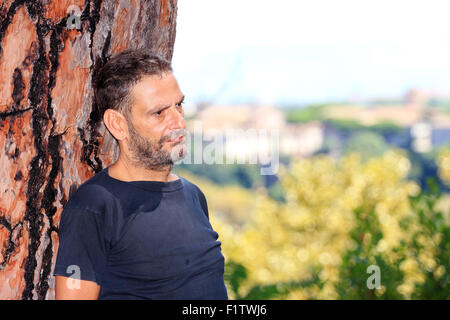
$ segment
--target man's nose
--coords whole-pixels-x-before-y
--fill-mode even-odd
[[[175,107],[171,107],[169,108],[170,114],[170,125],[171,129],[185,129],[186,127],[185,118],[184,120],[184,115],[183,111],[177,110],[179,109]]]

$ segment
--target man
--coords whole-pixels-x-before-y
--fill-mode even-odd
[[[186,155],[186,127],[182,105],[184,97],[173,75],[170,63],[157,55],[145,50],[126,50],[109,60],[97,75],[94,88],[97,107],[106,127],[118,143],[120,150],[118,160],[81,185],[65,205],[61,218],[59,236],[60,241],[54,273],[56,277],[56,299],[228,299],[223,277],[224,261],[217,233],[210,226],[207,204],[204,194],[197,186],[171,172],[174,163]]]

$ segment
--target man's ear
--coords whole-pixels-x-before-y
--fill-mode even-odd
[[[104,123],[108,130],[113,135],[116,140],[121,141],[127,138],[128,134],[128,127],[127,122],[125,118],[119,111],[111,109],[107,109],[104,113],[103,118]]]

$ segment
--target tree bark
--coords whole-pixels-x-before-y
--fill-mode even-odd
[[[111,56],[128,48],[152,48],[171,61],[174,44],[178,0],[0,0],[0,150],[0,261],[0,299],[54,299],[54,279],[52,275],[58,244],[58,229],[61,212],[69,197],[80,184],[112,162],[115,156],[112,142],[101,123],[95,109],[91,80],[93,75]],[[80,9],[81,15],[67,9],[73,4]],[[73,16],[79,17],[80,24],[72,28]]]

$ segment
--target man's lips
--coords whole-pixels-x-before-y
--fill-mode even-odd
[[[167,142],[172,143],[176,143],[181,142],[184,138],[184,136],[181,136],[176,139],[174,140],[167,140]]]

